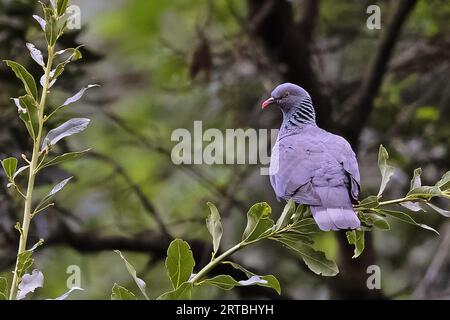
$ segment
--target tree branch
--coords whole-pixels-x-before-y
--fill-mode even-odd
[[[290,2],[286,1],[273,1],[270,12],[265,12],[266,7],[272,0],[248,0],[248,7],[249,21],[260,20],[258,24],[252,23],[253,29],[251,29],[253,35],[257,36],[262,42],[268,54],[274,65],[281,65],[281,76],[286,81],[298,84],[305,88],[310,94],[314,103],[318,117],[318,122],[320,126],[326,129],[330,129],[332,125],[330,114],[332,109],[331,101],[326,95],[312,66],[311,51],[311,47],[312,33],[317,20],[319,6],[318,1],[307,1],[304,9],[304,13],[300,22],[296,23],[294,20],[292,6]]]
[[[165,237],[170,240],[173,239],[164,222],[161,215],[157,210],[155,205],[151,202],[140,187],[140,186],[136,184],[126,172],[124,168],[118,163],[113,159],[105,155],[95,152],[90,152],[89,155],[91,157],[102,161],[112,166],[116,171],[125,181],[131,188],[132,190],[138,198],[145,210],[150,213],[158,225],[160,230]]]
[[[309,43],[312,41],[313,32],[315,28],[319,14],[320,0],[305,0],[302,16],[298,24],[298,29],[304,33],[305,40]]]
[[[202,172],[198,170],[192,165],[181,165],[175,167],[180,169],[194,179],[211,192],[219,199],[226,198],[230,200],[233,204],[235,206],[244,211],[247,209],[247,205],[222,188],[217,186],[214,181]],[[113,122],[126,132],[132,136],[142,145],[149,150],[158,152],[160,154],[170,159],[171,157],[171,151],[156,143],[150,140],[130,126],[122,119],[116,115],[106,111],[103,111],[105,115]]]
[[[348,138],[351,145],[356,145],[362,130],[366,124],[373,108],[373,102],[379,91],[391,57],[405,21],[416,4],[417,0],[403,0],[398,2],[395,10],[389,22],[387,27],[383,33],[375,54],[369,66],[368,70],[356,95],[351,98],[349,102],[350,107],[349,109],[350,113],[346,124],[344,127],[344,135]]]
[[[115,250],[139,252],[150,254],[153,260],[162,260],[166,258],[167,252],[170,242],[164,235],[152,233],[152,231],[148,231],[131,236],[100,236],[96,233],[88,232],[75,232],[68,227],[64,222],[60,222],[57,232],[51,235],[46,241],[45,247],[60,245],[68,246],[82,253],[96,253],[100,251],[111,251]],[[282,298],[271,290],[255,287],[237,288],[241,297],[249,297],[254,296],[272,299],[278,299]],[[210,275],[227,274],[238,280],[245,279],[245,275],[240,271],[226,265],[219,265]],[[197,240],[188,240],[196,261],[200,261],[202,252],[206,250],[211,250],[211,244]],[[264,272],[259,269],[254,271],[263,274]],[[285,295],[283,299],[290,299],[289,295]],[[203,264],[199,264],[196,268],[202,268]]]

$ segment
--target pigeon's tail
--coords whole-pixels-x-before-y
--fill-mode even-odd
[[[334,208],[328,208],[321,206],[311,206],[311,211],[314,218],[320,229],[324,231],[344,229],[356,229],[360,227],[360,222],[355,212],[352,208],[346,208],[342,207]]]

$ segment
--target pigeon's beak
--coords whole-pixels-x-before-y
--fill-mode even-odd
[[[262,103],[261,108],[264,109],[275,102],[275,99],[272,97],[266,100]]]

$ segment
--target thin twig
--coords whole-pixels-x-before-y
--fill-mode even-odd
[[[122,176],[122,177],[131,188],[136,195],[146,211],[150,213],[155,220],[159,227],[161,232],[169,239],[173,239],[173,238],[163,220],[161,214],[157,211],[156,207],[148,198],[144,193],[140,186],[136,184],[121,165],[113,159],[108,156],[101,154],[97,152],[90,152],[89,155],[91,157],[105,162],[114,167],[117,173]]]

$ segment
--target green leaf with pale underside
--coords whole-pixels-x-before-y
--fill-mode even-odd
[[[60,164],[64,162],[70,161],[78,158],[84,154],[90,151],[90,149],[86,149],[86,150],[75,152],[71,152],[60,155],[50,159],[42,164],[39,168],[39,170],[43,169],[44,168]]]
[[[132,277],[138,287],[146,299],[149,300],[149,299],[146,292],[146,284],[143,280],[138,277],[137,278],[137,273],[135,269],[128,261],[119,250],[115,250],[116,253],[122,258],[129,273]]]
[[[427,230],[432,231],[439,235],[439,232],[437,231],[433,228],[427,225],[418,223],[410,216],[408,214],[398,211],[388,210],[386,209],[381,212],[400,221],[417,226]]]
[[[115,283],[112,289],[111,298],[111,300],[135,300],[137,299],[135,295],[132,292],[125,288]]]
[[[377,197],[381,196],[388,183],[390,179],[393,175],[395,170],[395,168],[387,164],[387,160],[389,159],[389,156],[387,151],[382,144],[381,146],[380,144],[378,159],[378,165],[382,176],[382,180],[380,186],[379,193],[378,191]]]
[[[282,212],[282,213],[277,221],[275,226],[275,230],[278,230],[282,228],[287,225],[290,221],[292,216],[295,212],[296,206],[295,208],[295,203],[293,199],[290,199],[285,206]]]
[[[355,246],[353,258],[356,258],[360,256],[363,251],[365,247],[365,235],[364,231],[355,230],[351,230],[346,232],[348,243]]]
[[[281,288],[280,284],[278,280],[275,276],[271,275],[268,275],[260,276],[248,270],[242,266],[236,263],[229,261],[224,261],[223,264],[227,264],[230,265],[236,269],[240,270],[246,274],[249,278],[253,276],[257,276],[261,279],[265,281],[265,283],[260,281],[255,283],[255,284],[259,286],[271,288],[275,290],[280,296],[281,294]]]
[[[223,228],[222,226],[220,214],[218,210],[215,205],[210,202],[207,203],[207,204],[210,210],[210,214],[208,216],[206,220],[206,225],[208,230],[212,237],[213,241],[213,256],[216,254],[219,248],[223,232]]]

